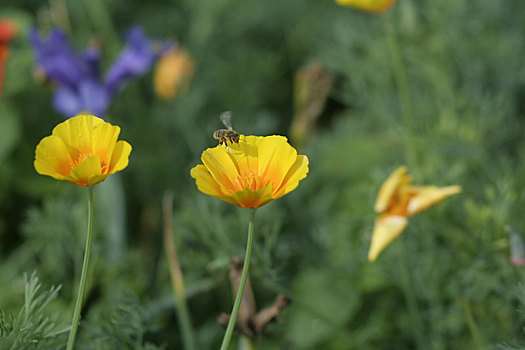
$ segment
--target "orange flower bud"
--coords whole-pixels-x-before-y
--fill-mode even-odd
[[[194,74],[195,68],[194,62],[188,53],[181,49],[169,49],[159,60],[155,71],[154,80],[154,87],[157,94],[160,98],[167,100],[173,99],[178,93],[187,89]]]

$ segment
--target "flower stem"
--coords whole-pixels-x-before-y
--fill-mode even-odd
[[[77,331],[81,312],[83,299],[85,292],[90,255],[90,253],[93,235],[93,187],[89,185],[88,216],[88,226],[86,244],[83,263],[80,283],[76,302],[73,317],[70,334],[68,340],[67,346],[67,350],[72,350],[74,346]]]
[[[412,101],[406,68],[401,52],[396,32],[391,19],[391,14],[385,14],[384,23],[387,39],[387,43],[392,61],[393,67],[394,78],[396,85],[400,107],[401,118],[409,128],[411,126],[413,110]]]
[[[474,319],[471,309],[470,305],[469,300],[461,296],[458,301],[463,312],[465,320],[472,337],[473,341],[476,346],[476,348],[481,349],[486,348],[486,344],[480,331]]]
[[[392,62],[394,80],[396,88],[398,99],[400,115],[400,120],[402,124],[400,132],[400,136],[405,146],[406,155],[408,164],[413,173],[417,172],[416,148],[410,144],[411,136],[410,132],[414,129],[413,101],[408,76],[406,67],[400,46],[397,33],[391,18],[392,14],[388,13],[382,18],[387,40],[387,44]]]
[[[196,345],[194,333],[191,322],[191,318],[187,307],[183,276],[178,259],[174,241],[172,235],[172,213],[173,193],[165,193],[163,200],[164,231],[163,229],[165,250],[168,260],[175,301],[176,311],[180,324],[184,349],[189,350],[196,350]]]
[[[243,271],[242,272],[241,279],[230,318],[222,343],[220,350],[227,350],[236,324],[237,317],[245,287],[248,274],[253,240],[254,229],[254,225],[255,209],[249,209],[250,214],[249,218],[248,235],[246,251],[244,261]]]

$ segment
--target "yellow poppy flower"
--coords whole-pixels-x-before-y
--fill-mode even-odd
[[[202,154],[201,159],[203,163],[198,165],[191,170],[191,176],[195,179],[198,189],[202,192],[243,208],[258,208],[294,190],[298,185],[299,181],[305,178],[308,172],[308,158],[304,155],[297,155],[297,151],[288,143],[286,137],[276,135],[263,137],[241,135],[239,143],[228,144],[228,146],[221,145],[205,150]]]
[[[395,1],[396,0],[335,0],[337,4],[344,6],[354,7],[366,11],[376,13],[380,13],[384,12],[390,8]]]
[[[387,246],[404,231],[408,223],[408,217],[427,209],[450,196],[461,192],[461,186],[455,186],[440,187],[432,186],[415,186],[411,185],[412,177],[407,174],[407,167],[401,166],[393,172],[383,184],[379,191],[375,206],[375,211],[382,214],[375,223],[371,244],[368,257],[368,261],[374,261],[383,249]]]
[[[154,87],[157,94],[160,98],[167,100],[173,99],[179,92],[187,89],[195,71],[195,66],[193,60],[187,52],[181,49],[169,49],[159,60],[155,71],[154,80]]]
[[[51,135],[42,139],[36,148],[35,154],[34,167],[39,174],[50,176],[56,179],[68,181],[83,187],[94,185],[103,181],[109,176],[127,167],[132,146],[125,141],[117,141],[120,132],[120,128],[92,115],[78,115],[59,124],[54,128]]]

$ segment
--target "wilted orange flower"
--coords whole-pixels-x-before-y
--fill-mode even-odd
[[[198,165],[191,170],[191,175],[196,181],[198,189],[202,192],[243,208],[258,208],[294,190],[298,185],[299,181],[305,178],[308,172],[308,158],[304,155],[297,155],[297,151],[288,143],[286,137],[276,135],[263,137],[241,135],[239,143],[234,143],[227,146],[221,145],[205,150],[202,154],[201,159],[203,163]]]
[[[321,62],[316,61],[300,68],[295,75],[294,84],[294,115],[290,129],[290,137],[294,145],[299,146],[306,140],[314,127],[317,120],[323,111],[330,91],[334,81],[333,75],[328,72]]]
[[[340,5],[358,8],[365,11],[376,13],[380,13],[384,12],[390,8],[395,1],[396,0],[334,0]]]
[[[154,87],[157,94],[160,97],[167,100],[174,98],[181,90],[185,90],[188,86],[193,76],[195,68],[194,62],[188,53],[181,49],[169,49],[159,60],[155,71],[154,82]]]
[[[427,209],[450,196],[461,192],[461,186],[455,186],[440,187],[432,186],[415,186],[411,185],[412,177],[407,174],[407,167],[401,166],[393,172],[381,187],[375,205],[375,211],[382,214],[375,222],[371,245],[368,256],[368,261],[374,261],[383,249],[387,246],[404,231],[408,223],[408,217]]]
[[[112,125],[97,117],[90,115],[78,115],[59,124],[54,128],[51,135],[42,139],[36,148],[34,166],[38,174],[47,175],[59,180],[65,180],[83,187],[94,185],[103,181],[109,176],[127,167],[132,146],[124,140],[117,141],[120,131],[120,127]]]
[[[1,95],[3,76],[3,71],[6,60],[7,61],[9,54],[9,48],[8,44],[16,34],[16,29],[14,25],[9,21],[0,19],[0,97]]]

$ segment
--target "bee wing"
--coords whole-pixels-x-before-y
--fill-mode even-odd
[[[233,114],[229,111],[226,111],[221,114],[220,117],[221,122],[228,128],[226,129],[232,130],[231,115]]]

